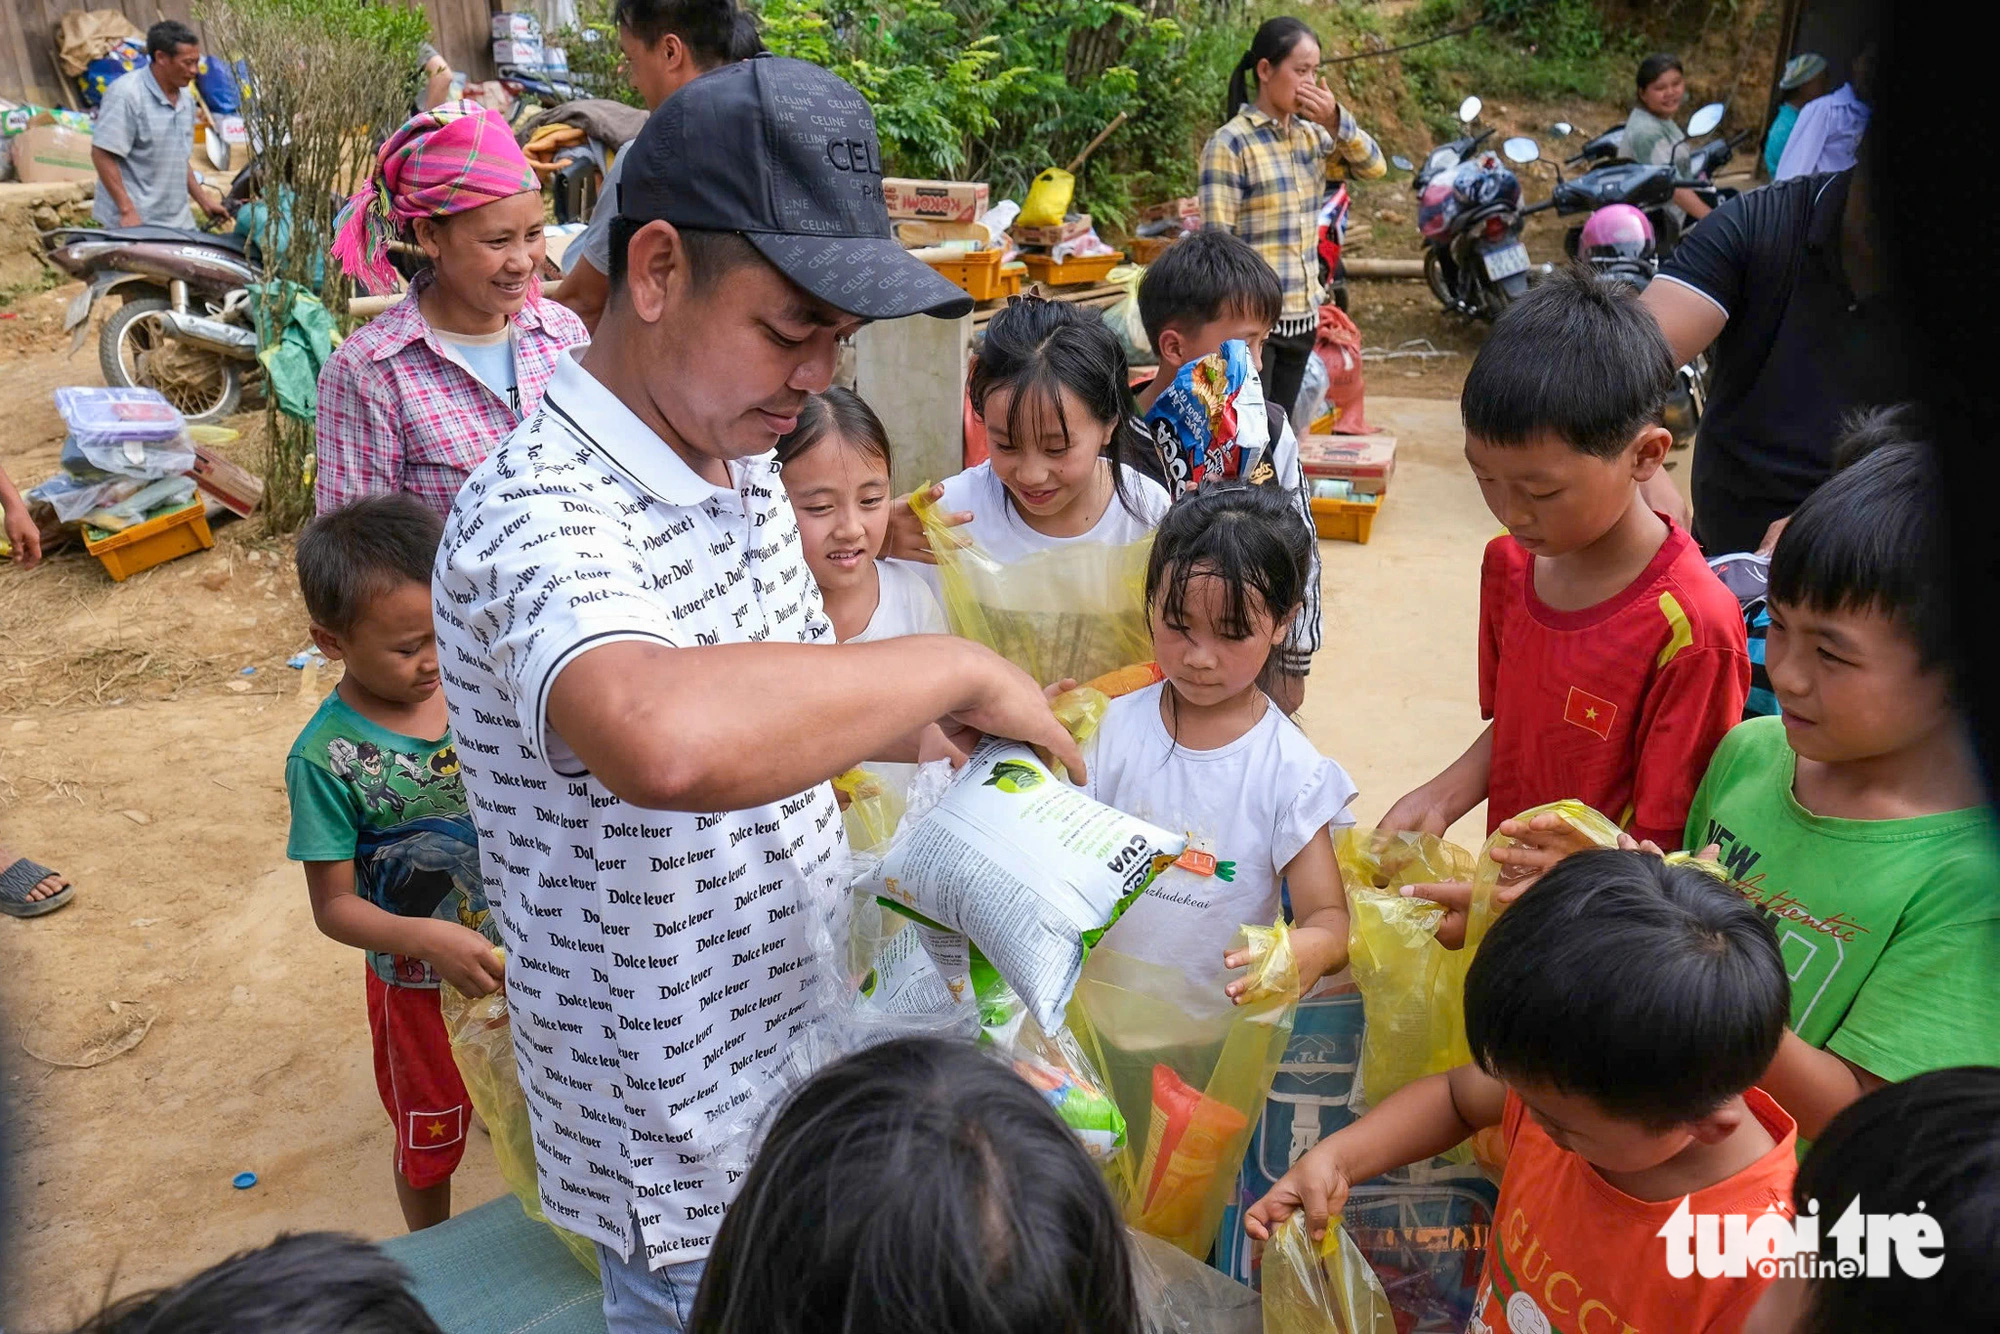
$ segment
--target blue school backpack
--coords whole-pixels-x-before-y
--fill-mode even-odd
[[[1708,562],[1710,568],[1737,599],[1745,620],[1747,647],[1752,669],[1752,680],[1744,711],[1744,719],[1780,714],[1781,710],[1771,689],[1766,667],[1766,637],[1770,621],[1767,602],[1770,556],[1740,551],[1711,558]]]

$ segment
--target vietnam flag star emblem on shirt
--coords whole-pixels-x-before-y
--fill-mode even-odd
[[[439,1111],[412,1111],[407,1114],[407,1147],[411,1149],[442,1148],[460,1142],[465,1136],[465,1108],[461,1106]]]
[[[1617,706],[1609,701],[1573,686],[1568,691],[1563,717],[1565,721],[1592,733],[1602,739],[1608,739],[1617,713]]]

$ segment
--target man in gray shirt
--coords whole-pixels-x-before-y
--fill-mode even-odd
[[[764,49],[754,20],[731,0],[617,0],[613,15],[632,83],[651,112],[692,79],[723,65],[746,59]],[[575,255],[553,297],[576,313],[594,334],[609,291],[611,219],[618,213],[618,194],[627,155],[621,148],[607,173],[586,230],[575,238],[566,257]]]
[[[194,139],[195,97],[185,90],[195,77],[202,57],[198,36],[184,24],[169,20],[154,24],[147,32],[148,70],[136,70],[112,83],[104,95],[93,132],[92,162],[99,176],[93,211],[94,220],[105,227],[153,225],[192,229],[194,221],[189,205],[191,197],[213,218],[228,217],[221,203],[202,186],[191,165]]]

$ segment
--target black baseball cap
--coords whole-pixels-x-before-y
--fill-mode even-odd
[[[871,319],[890,319],[920,313],[956,318],[972,309],[971,297],[905,250],[893,237],[883,195],[880,150],[872,111],[860,92],[828,71],[798,59],[761,56],[716,69],[688,83],[655,110],[627,151],[635,155],[621,175],[618,214],[636,222],[665,220],[679,227],[740,233],[792,282],[841,311]]]

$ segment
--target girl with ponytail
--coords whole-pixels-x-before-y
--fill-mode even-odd
[[[1285,16],[1263,22],[1230,78],[1224,123],[1203,148],[1200,178],[1201,207],[1205,223],[1229,231],[1252,245],[1277,273],[1285,295],[1283,311],[1264,347],[1263,378],[1267,399],[1292,412],[1314,342],[1322,293],[1315,250],[1318,212],[1330,185],[1348,178],[1371,179],[1385,175],[1387,166],[1377,145],[1333,95],[1320,75],[1321,49],[1316,35],[1300,18]]]

